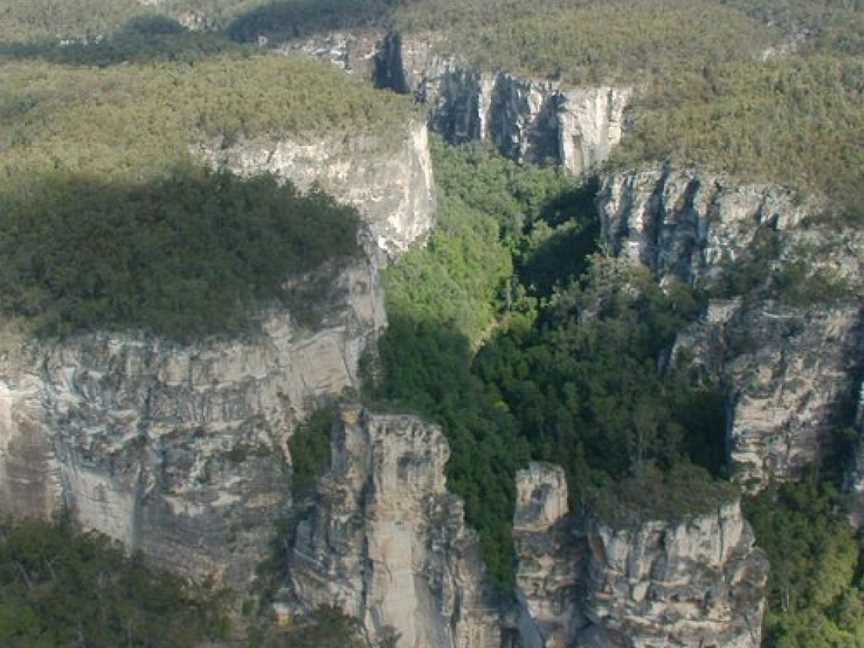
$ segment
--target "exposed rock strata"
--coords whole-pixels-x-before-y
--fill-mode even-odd
[[[441,36],[433,34],[413,34],[405,36],[390,35],[381,54],[378,78],[380,84],[414,96],[429,107],[431,126],[453,144],[479,139],[492,142],[502,154],[521,162],[556,162],[575,175],[581,175],[605,161],[623,134],[624,112],[633,94],[633,87],[603,85],[567,88],[558,81],[524,78],[505,72],[485,72],[440,51]]]
[[[581,611],[580,585],[587,559],[588,546],[573,519],[568,518],[568,490],[563,469],[555,465],[532,463],[528,469],[517,472],[517,496],[513,529],[515,549],[518,560],[516,575],[516,591],[518,606],[516,626],[525,648],[569,648],[575,639],[577,631],[587,625],[587,620]]]
[[[194,153],[215,167],[227,168],[241,175],[269,172],[280,178],[290,180],[304,191],[316,184],[339,200],[354,205],[368,224],[378,247],[392,257],[405,251],[415,242],[424,238],[432,228],[435,208],[435,192],[426,125],[413,122],[404,129],[377,136],[362,134],[302,141],[243,141],[231,144],[219,140],[197,148]]]
[[[411,416],[375,415],[354,406],[346,406],[332,437],[332,467],[320,482],[311,515],[299,523],[289,575],[296,603],[307,610],[323,604],[337,605],[362,621],[371,638],[378,637],[390,626],[401,634],[399,648],[500,648],[497,601],[484,585],[485,577],[476,536],[465,527],[462,501],[446,491],[444,471],[450,450],[440,428]]]
[[[853,229],[809,226],[807,220],[819,218],[819,204],[797,202],[791,192],[769,185],[742,185],[717,176],[657,168],[607,176],[598,197],[603,239],[610,252],[651,270],[663,284],[678,281],[716,291],[734,275],[749,273],[753,290],[762,290],[776,270],[803,266],[806,275],[822,274],[846,285],[849,297],[821,303],[823,295],[811,295],[812,303],[786,300],[770,292],[754,298],[713,299],[704,318],[679,336],[673,357],[692,357],[714,383],[727,385],[727,422],[729,449],[737,481],[755,491],[772,479],[795,479],[805,466],[818,462],[832,442],[833,432],[843,420],[863,353],[862,304],[851,296],[860,291],[864,267],[864,237]]]
[[[562,468],[546,464],[534,464],[517,475],[517,497],[514,531],[518,561],[517,592],[519,610],[516,623],[524,648],[654,648],[673,646],[692,648],[759,648],[761,637],[761,623],[768,566],[764,554],[754,547],[754,537],[737,500],[720,506],[717,510],[672,521],[647,520],[626,525],[611,525],[588,513],[582,519],[566,518],[567,489]]]
[[[280,309],[263,315],[262,333],[243,340],[207,341],[182,347],[151,336],[100,333],[77,336],[61,344],[33,343],[0,359],[0,511],[19,516],[49,517],[64,508],[86,528],[98,530],[144,553],[161,566],[198,578],[210,575],[242,590],[254,575],[254,567],[267,553],[274,520],[289,503],[290,484],[285,442],[296,424],[317,403],[358,387],[357,369],[360,356],[386,322],[377,268],[364,260],[318,283],[321,325],[312,331],[302,327],[290,313]],[[322,269],[322,277],[333,274],[331,269]]]
[[[584,612],[591,623],[578,637],[576,645],[592,648],[657,648],[661,646],[679,646],[691,648],[759,648],[761,640],[761,628],[768,563],[763,553],[754,547],[754,538],[737,501],[722,506],[717,511],[678,522],[647,521],[633,528],[615,528],[593,518],[587,523],[587,540],[590,550]]]

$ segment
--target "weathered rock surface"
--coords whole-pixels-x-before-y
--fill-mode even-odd
[[[33,343],[0,359],[0,510],[17,516],[48,517],[65,508],[83,527],[98,530],[144,553],[161,566],[195,577],[212,576],[242,590],[254,575],[254,567],[267,553],[275,519],[290,502],[290,471],[285,444],[294,427],[317,403],[358,387],[358,358],[386,324],[377,267],[364,258],[337,274],[325,267],[318,282],[320,327],[309,331],[288,312],[278,309],[262,315],[261,333],[242,340],[211,340],[183,347],[146,335],[97,333],[77,336],[61,344]]]
[[[679,336],[672,358],[687,356],[704,369],[709,379],[728,388],[727,424],[729,448],[737,481],[756,491],[770,480],[796,479],[804,466],[818,462],[832,442],[833,431],[842,424],[861,363],[864,340],[861,295],[861,278],[864,267],[864,236],[852,229],[813,226],[807,221],[819,219],[819,204],[797,202],[791,192],[769,185],[742,185],[721,177],[662,168],[614,174],[606,178],[598,197],[603,239],[610,252],[651,270],[663,284],[677,281],[714,291],[737,276],[746,293],[737,299],[712,299],[704,318]],[[773,276],[795,267],[794,288],[818,274],[831,277],[831,282],[846,284],[847,297],[829,300],[827,295],[817,294],[791,300],[783,297],[783,286],[765,291]]]
[[[429,107],[431,126],[453,144],[475,140],[490,140],[502,154],[521,162],[556,162],[575,175],[581,175],[605,161],[623,135],[624,112],[634,92],[633,87],[604,85],[569,88],[554,80],[527,79],[505,72],[483,72],[452,56],[441,54],[441,36],[433,34],[412,34],[407,36],[391,35],[385,42],[378,74],[379,84],[414,96]]]
[[[591,624],[578,635],[576,645],[592,648],[658,648],[662,646],[679,646],[691,648],[759,648],[761,640],[761,628],[768,563],[763,553],[754,547],[753,532],[743,518],[739,501],[721,506],[717,511],[678,522],[647,521],[635,527],[615,528],[592,517],[587,524],[587,540],[590,550],[584,611]]]
[[[391,257],[395,257],[426,236],[433,226],[436,201],[426,124],[416,122],[410,124],[403,130],[384,135],[359,134],[346,137],[335,137],[302,141],[245,141],[229,144],[220,140],[198,147],[193,153],[215,167],[227,168],[242,176],[268,172],[279,178],[291,181],[304,191],[316,184],[339,200],[356,206],[371,230],[377,246]]]
[[[379,637],[389,626],[400,633],[399,648],[499,648],[498,603],[487,589],[476,536],[465,527],[462,501],[446,491],[444,469],[450,451],[441,429],[411,416],[375,415],[355,406],[345,406],[332,437],[332,466],[322,479],[309,516],[298,524],[289,575],[294,600],[301,608],[310,609],[323,604],[336,605],[362,621],[371,638]]]
[[[547,464],[535,464],[518,473],[514,536],[518,559],[516,625],[524,648],[655,648],[671,646],[694,648],[759,648],[768,565],[764,554],[754,547],[754,537],[737,500],[729,502],[706,514],[683,516],[680,521],[646,520],[612,525],[589,513],[580,518],[566,517],[567,489],[562,468]]]
[[[568,491],[563,468],[548,464],[532,463],[528,469],[519,471],[516,478],[517,496],[513,529],[515,549],[518,560],[516,575],[516,592],[518,607],[516,627],[525,648],[570,648],[578,631],[588,623],[581,611],[580,581],[584,576],[588,547],[574,520],[568,517]]]

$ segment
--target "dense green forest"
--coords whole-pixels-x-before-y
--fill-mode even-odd
[[[413,251],[387,272],[386,289],[391,325],[379,345],[377,363],[367,369],[378,378],[369,396],[385,406],[394,404],[423,413],[444,425],[453,453],[447,469],[450,488],[465,498],[468,521],[480,531],[486,559],[503,584],[512,578],[511,522],[515,471],[531,458],[561,462],[568,474],[574,508],[607,493],[605,487],[629,475],[662,488],[664,477],[656,471],[696,463],[703,467],[686,473],[706,485],[703,501],[691,501],[678,512],[685,514],[710,506],[720,485],[712,487],[709,472],[722,473],[722,400],[712,385],[690,386],[684,366],[657,373],[657,359],[680,327],[697,315],[701,298],[682,286],[666,294],[648,276],[593,251],[598,228],[591,200],[594,187],[565,178],[556,170],[517,166],[478,146],[455,148],[439,145],[434,148],[441,193],[440,224],[426,249]],[[620,497],[636,491],[621,488]]]
[[[228,594],[203,585],[191,585],[174,576],[149,568],[139,556],[127,557],[122,547],[97,534],[80,534],[67,523],[51,524],[31,520],[14,524],[5,521],[0,524],[0,643],[11,648],[54,648],[61,646],[160,648],[186,648],[200,642],[227,638],[230,628],[227,617]]]
[[[613,524],[629,524],[649,516],[677,519],[708,510],[737,493],[726,479],[722,394],[716,385],[694,383],[685,365],[658,370],[658,360],[678,329],[697,316],[705,297],[681,285],[662,292],[651,278],[595,251],[596,223],[590,199],[594,188],[563,177],[554,170],[515,165],[481,146],[448,147],[439,143],[433,148],[441,194],[439,226],[425,250],[414,250],[387,272],[386,283],[391,325],[380,344],[380,356],[372,371],[378,379],[371,395],[376,406],[414,409],[442,424],[454,453],[447,467],[448,487],[465,498],[467,519],[479,531],[486,560],[502,586],[512,579],[511,521],[514,472],[531,459],[549,460],[566,467],[574,511],[586,506]],[[844,648],[864,645],[864,611],[858,542],[849,526],[836,485],[841,471],[835,457],[800,484],[773,488],[746,503],[747,515],[772,564],[764,646],[772,648]]]

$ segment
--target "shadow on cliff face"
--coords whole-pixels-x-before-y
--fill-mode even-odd
[[[269,174],[246,179],[231,174],[191,168],[170,170],[169,176],[140,184],[106,183],[78,177],[46,177],[0,194],[0,232],[0,314],[29,319],[38,333],[54,336],[95,329],[143,329],[183,341],[208,334],[236,334],[248,330],[261,306],[268,303],[291,303],[292,293],[285,280],[326,266],[330,285],[336,266],[359,254],[357,236],[360,221],[355,209],[338,204],[323,192],[300,193],[291,183],[280,184]],[[307,291],[302,294],[308,311],[316,300]]]
[[[220,54],[231,52],[241,54],[246,48],[217,32],[194,32],[187,29],[175,20],[165,16],[147,14],[133,18],[122,28],[114,34],[89,42],[48,43],[44,42],[0,44],[0,60],[37,60],[59,65],[103,67],[125,63],[171,62],[193,63],[198,60]]]

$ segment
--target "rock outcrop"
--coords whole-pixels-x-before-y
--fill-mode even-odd
[[[445,490],[444,466],[450,453],[441,429],[412,416],[376,415],[350,404],[342,409],[341,420],[332,433],[332,466],[321,480],[309,516],[299,522],[288,576],[295,605],[308,610],[323,604],[336,605],[350,615],[360,619],[372,639],[392,628],[400,634],[399,648],[499,648],[498,603],[487,588],[476,536],[465,527],[462,501]]]
[[[349,74],[372,81],[378,75],[380,56],[387,35],[385,31],[372,29],[345,30],[327,31],[301,38],[279,41],[272,36],[260,35],[258,39],[259,46],[269,46],[271,39],[276,43],[275,50],[281,53],[291,54],[296,53],[310,55],[327,61]]]
[[[523,78],[506,72],[488,72],[480,70],[454,56],[440,53],[442,36],[433,34],[410,34],[405,36],[391,35],[386,41],[380,56],[378,83],[397,91],[412,94],[429,108],[431,127],[453,143],[481,140],[491,141],[502,154],[520,162],[557,163],[576,176],[586,173],[607,159],[611,150],[623,136],[625,110],[634,92],[633,87],[602,85],[568,88],[559,81]]]
[[[861,363],[864,334],[860,295],[864,255],[864,235],[851,228],[817,225],[821,207],[813,201],[801,204],[790,191],[768,185],[742,185],[721,177],[662,168],[614,174],[606,178],[598,198],[604,244],[610,252],[651,270],[664,285],[679,281],[718,294],[739,292],[738,297],[712,299],[703,319],[678,336],[672,359],[684,357],[701,367],[714,383],[726,385],[728,445],[736,480],[752,491],[772,480],[795,479],[805,466],[818,462],[832,442],[833,431],[841,426]],[[827,292],[844,286],[833,299]]]
[[[683,515],[676,521],[649,519],[607,522],[587,510],[581,517],[567,517],[567,488],[562,468],[547,464],[534,464],[518,474],[514,535],[517,558],[517,612],[512,614],[524,648],[654,648],[673,646],[692,648],[759,648],[761,637],[761,623],[768,569],[767,559],[754,545],[753,532],[743,518],[739,500],[731,500],[704,514]]]
[[[635,526],[615,527],[592,517],[588,522],[586,532],[590,555],[583,611],[591,623],[578,635],[576,645],[588,648],[657,648],[661,646],[679,646],[691,648],[759,648],[761,640],[761,628],[768,563],[763,553],[754,547],[753,532],[743,518],[739,500],[720,506],[717,511],[677,522],[647,521]]]
[[[364,258],[338,273],[324,267],[313,280],[319,292],[316,310],[321,324],[311,331],[283,308],[261,315],[261,333],[232,341],[213,340],[182,346],[148,335],[98,333],[76,336],[62,343],[32,342],[0,358],[0,511],[22,517],[49,517],[65,509],[85,528],[98,530],[145,554],[161,566],[189,576],[210,577],[242,590],[254,576],[254,566],[268,554],[274,519],[290,504],[290,467],[285,444],[294,427],[316,404],[358,387],[358,358],[386,324],[377,266]]]
[[[414,122],[406,127],[387,134],[375,135],[361,134],[345,137],[327,137],[304,141],[267,141],[259,140],[230,143],[220,140],[197,147],[193,153],[214,167],[226,168],[245,176],[266,172],[290,181],[304,191],[316,185],[339,200],[355,206],[370,228],[377,246],[392,258],[404,252],[414,243],[423,239],[433,227],[435,207],[435,191],[426,124]]]
[[[549,464],[532,463],[528,469],[519,471],[516,478],[517,496],[513,528],[515,550],[518,560],[516,579],[517,612],[515,625],[525,648],[568,648],[573,645],[577,632],[588,624],[587,618],[581,613],[580,585],[587,559],[588,546],[579,530],[577,521],[568,517],[568,490],[563,468]]]

